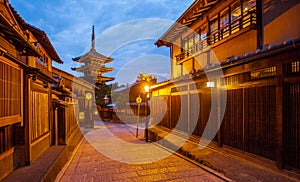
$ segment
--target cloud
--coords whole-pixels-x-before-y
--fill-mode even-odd
[[[71,58],[84,54],[90,48],[91,30],[92,25],[95,25],[95,29],[96,35],[100,35],[113,27],[126,22],[146,18],[155,18],[176,20],[194,0],[181,1],[183,0],[118,0],[110,1],[88,0],[61,0],[43,1],[29,0],[25,1],[13,0],[9,0],[12,5],[25,20],[27,22],[45,31],[53,44],[59,55],[64,62],[64,65],[59,65],[60,68],[74,74],[70,68],[74,64]],[[158,54],[165,54],[166,50],[161,48],[157,48],[153,45],[157,38],[159,38],[166,29],[166,25],[160,24],[152,24],[152,29],[147,28],[146,24],[151,25],[151,19],[142,24],[138,24],[127,27],[125,31],[110,32],[111,35],[107,36],[107,39],[102,38],[103,46],[97,46],[98,52],[105,54],[113,54],[117,57],[112,65],[117,68],[134,58],[133,55],[140,56],[155,52],[155,49]],[[118,41],[119,37],[124,37],[124,40],[129,40],[138,36],[145,38],[148,34],[153,42],[139,47],[133,45],[126,47],[129,49],[116,48],[124,51],[123,55],[120,51],[116,55],[114,51],[107,49],[117,44],[120,45]],[[124,42],[123,46],[127,46],[128,42]],[[170,67],[165,67],[167,73]],[[134,30],[140,30],[138,33]]]

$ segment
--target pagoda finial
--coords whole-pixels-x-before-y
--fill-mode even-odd
[[[92,31],[92,48],[90,49],[94,50],[95,48],[95,39],[94,30],[94,26],[93,24]]]

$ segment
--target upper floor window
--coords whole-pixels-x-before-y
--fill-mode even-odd
[[[206,28],[207,30],[206,26],[207,25],[203,26],[202,25],[200,34],[201,40],[202,40],[206,38],[207,34],[207,32]]]
[[[232,26],[237,25],[239,24],[238,19],[240,18],[241,14],[241,5],[239,0],[238,2],[234,3],[231,7],[231,18]]]
[[[178,61],[184,59],[191,55],[186,53],[184,50],[188,51],[193,54],[206,48],[209,44],[213,44],[245,28],[250,27],[249,29],[255,28],[256,20],[256,11],[255,13],[256,5],[256,0],[239,0],[234,2],[220,11],[216,14],[211,17],[208,22],[206,22],[197,29],[196,30],[197,34],[193,34],[192,36],[188,36],[184,39],[182,39],[182,52],[177,57]]]
[[[243,12],[254,10],[256,6],[256,0],[243,0]]]
[[[215,18],[214,16],[210,22],[210,32],[213,32],[217,30],[218,28],[218,16],[215,16]]]
[[[183,51],[185,50],[189,50],[195,43],[195,35],[193,32],[192,34],[188,36],[182,40],[182,45]]]
[[[220,15],[220,26],[221,28],[226,27],[229,23],[229,11],[227,7],[226,9],[221,12]]]
[[[229,26],[228,26],[230,22],[229,21],[229,9],[227,8],[221,12],[220,15],[220,22],[221,36],[220,34],[221,38],[225,38],[225,37],[229,36]]]
[[[292,73],[295,73],[300,72],[300,61],[295,61],[297,62],[292,62]]]

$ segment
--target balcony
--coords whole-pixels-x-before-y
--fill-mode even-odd
[[[41,69],[39,70],[47,75],[52,76],[52,74],[48,69],[48,63],[44,62],[39,59],[37,59],[35,66],[36,68]]]
[[[175,56],[177,64],[179,64],[183,62],[188,58],[193,55],[203,52],[207,47],[216,43],[222,40],[239,31],[248,27],[255,29],[256,27],[256,23],[257,19],[256,18],[256,14],[255,10],[251,10],[253,11],[247,11],[241,16],[237,18],[229,24],[215,31],[210,33],[210,35],[203,39],[197,42],[186,50]]]

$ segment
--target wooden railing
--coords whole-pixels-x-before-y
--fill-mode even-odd
[[[192,55],[202,51],[207,47],[239,31],[249,26],[255,28],[256,22],[256,14],[255,10],[251,10],[253,11],[248,11],[244,12],[243,16],[241,16],[234,20],[229,24],[225,26],[221,27],[221,29],[211,32],[210,36],[208,36],[205,38],[197,42],[186,50],[175,56],[176,58],[177,63],[187,58]]]
[[[48,69],[48,65],[45,63],[41,63],[41,62],[37,60],[36,63],[36,68],[38,68],[44,73],[50,76],[52,76],[52,74]]]

